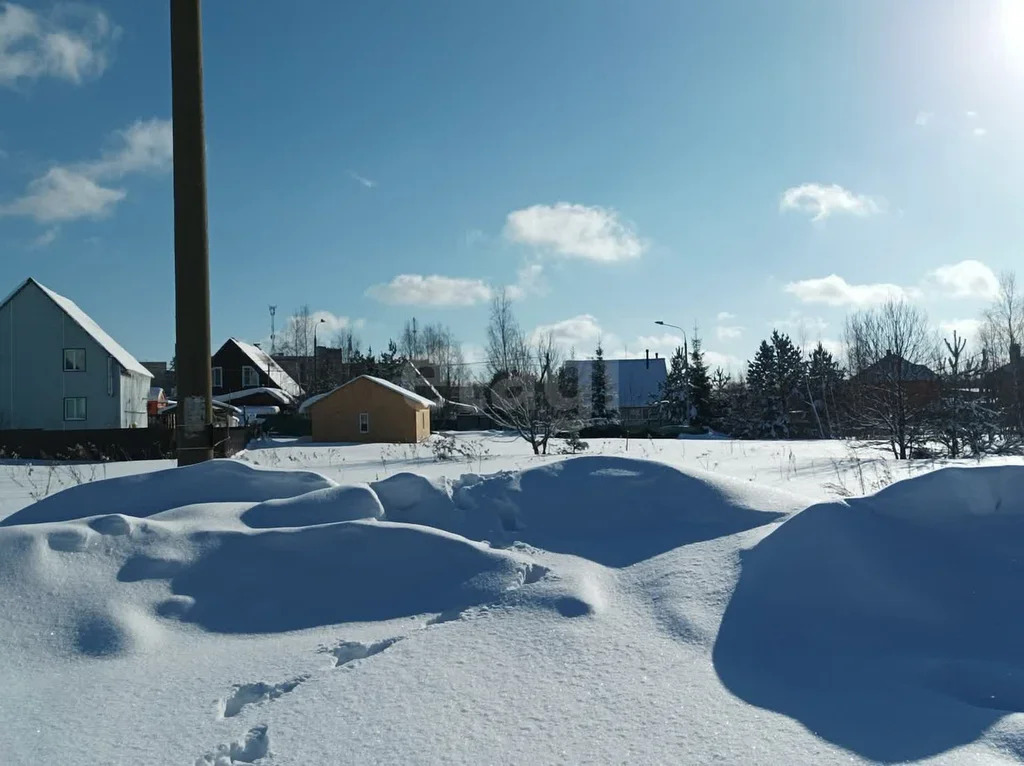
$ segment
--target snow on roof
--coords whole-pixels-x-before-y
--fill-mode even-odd
[[[244,354],[257,365],[258,369],[267,373],[270,378],[280,389],[288,394],[294,399],[299,398],[302,394],[301,388],[271,356],[261,349],[253,345],[232,337],[229,341],[235,343]]]
[[[365,379],[388,389],[403,396],[408,401],[413,404],[431,408],[435,407],[436,403],[430,400],[393,383],[384,379],[368,375],[361,375],[324,394],[314,397],[304,402],[302,406],[308,409],[314,405],[320,400],[349,385],[360,379]],[[303,411],[301,406],[299,411]]]
[[[307,412],[310,407],[333,391],[334,390],[328,392],[315,395],[308,398],[301,403],[298,409],[299,414]]]
[[[28,284],[33,284],[48,297],[70,318],[77,324],[98,344],[124,368],[132,372],[149,378],[153,377],[152,373],[147,369],[109,335],[73,301],[51,290],[32,278],[28,278],[0,303],[0,306],[4,305]]]
[[[224,394],[214,395],[214,399],[224,402],[228,402],[247,397],[256,394],[265,394],[277,400],[282,404],[289,405],[293,403],[294,398],[285,391],[278,389],[266,387],[254,387]]]

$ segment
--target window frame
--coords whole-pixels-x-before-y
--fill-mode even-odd
[[[358,426],[360,434],[369,434],[370,430],[370,421],[369,412],[360,412],[358,415]]]
[[[260,381],[259,371],[257,368],[250,365],[244,365],[243,364],[241,374],[242,389],[259,387]],[[247,371],[251,372],[255,379],[255,383],[248,384],[246,381],[247,377]]]
[[[116,389],[115,380],[120,371],[119,364],[115,358],[111,356],[108,360],[107,390],[108,396],[112,397],[116,395]]]
[[[64,372],[86,372],[87,368],[86,349],[83,347],[63,347],[62,367]],[[81,356],[81,368],[74,367],[68,368],[68,352],[80,352]]]
[[[74,397],[63,397],[63,420],[66,422],[81,422],[88,420],[88,412],[87,397],[80,396]],[[72,402],[82,402],[82,413],[80,417],[69,417],[68,410],[68,405]]]
[[[223,388],[223,366],[213,366],[211,369],[211,380],[213,388]]]

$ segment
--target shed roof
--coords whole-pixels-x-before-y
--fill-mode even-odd
[[[30,277],[23,282],[0,303],[0,307],[6,304],[26,286],[32,284],[52,301],[70,318],[77,324],[99,345],[125,369],[151,379],[153,374],[139,362],[107,333],[73,301],[57,293]]]
[[[303,407],[309,409],[338,391],[360,380],[367,380],[390,390],[400,395],[412,404],[429,408],[435,406],[434,402],[404,388],[384,379],[368,375],[361,375],[337,387],[326,393],[313,398],[309,401],[303,403]]]

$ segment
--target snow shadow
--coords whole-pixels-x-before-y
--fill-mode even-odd
[[[492,478],[469,485],[455,497],[457,503],[473,509],[490,508],[499,510],[507,541],[519,541],[550,551],[577,555],[607,566],[625,567],[683,545],[730,535],[771,522],[784,514],[749,508],[716,485],[663,464],[641,460],[595,456],[572,459],[514,474]]]
[[[793,517],[743,555],[741,577],[724,616],[712,656],[720,679],[731,692],[751,703],[792,717],[820,736],[873,761],[918,760],[974,741],[1006,712],[1024,712],[1024,613],[1020,588],[1024,578],[1024,467],[949,469],[902,482],[868,498],[811,507]]]
[[[273,633],[348,622],[375,621],[462,608],[496,600],[525,581],[529,564],[510,555],[433,529],[357,521],[286,530],[272,530],[256,533],[218,533],[219,539],[195,562],[170,580],[178,609],[158,609],[158,613],[171,614],[211,631],[226,633]]]
[[[275,471],[259,469],[235,460],[214,460],[207,463],[91,482],[71,487],[35,503],[0,521],[0,526],[66,521],[105,514],[119,514],[135,517],[146,517],[168,510],[188,505],[216,502],[261,502],[276,498],[288,498],[335,486],[334,482],[316,473],[303,471]]]

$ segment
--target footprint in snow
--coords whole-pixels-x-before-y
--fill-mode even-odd
[[[237,764],[255,764],[269,754],[269,745],[268,726],[260,725],[249,730],[242,739],[228,744],[221,744],[215,750],[200,757],[195,760],[194,766],[233,766]]]
[[[402,637],[395,637],[368,644],[360,642],[344,641],[332,648],[323,648],[319,651],[332,655],[335,659],[335,667],[342,667],[355,661],[364,659],[382,652],[401,640]]]
[[[309,675],[304,675],[276,684],[269,684],[262,682],[235,685],[233,694],[223,702],[221,717],[228,718],[237,716],[246,706],[270,700],[275,700],[292,691],[309,678]]]

